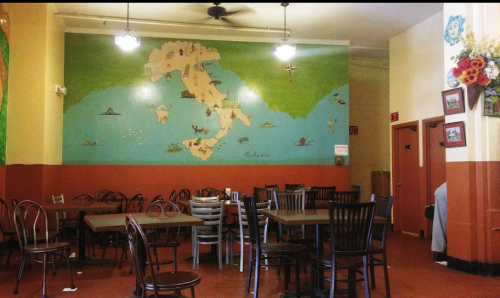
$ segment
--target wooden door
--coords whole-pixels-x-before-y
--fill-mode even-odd
[[[394,174],[393,181],[394,206],[395,211],[394,216],[394,222],[395,230],[399,230],[406,233],[418,236],[420,229],[420,212],[421,214],[419,199],[419,161],[418,122],[413,122],[393,127],[393,170]]]

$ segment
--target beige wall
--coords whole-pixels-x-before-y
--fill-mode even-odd
[[[358,135],[350,135],[349,140],[350,147],[349,151],[350,157],[350,183],[363,185],[361,201],[369,201],[372,192],[371,177],[371,171],[390,171],[390,146],[389,139],[390,131],[388,127],[390,122],[389,101],[389,63],[387,59],[350,59],[349,70],[349,126],[358,126]]]

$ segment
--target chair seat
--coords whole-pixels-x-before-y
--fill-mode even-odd
[[[33,253],[42,253],[51,251],[58,250],[66,249],[70,247],[70,243],[68,242],[54,242],[50,243],[39,243],[35,245],[29,245],[24,248],[26,252]]]
[[[186,288],[195,286],[201,282],[201,276],[197,272],[191,271],[177,271],[173,272],[167,272],[155,273],[155,277],[157,285],[159,291],[165,291],[185,289]],[[153,281],[151,276],[145,276],[146,289],[152,291],[154,290],[153,285]]]

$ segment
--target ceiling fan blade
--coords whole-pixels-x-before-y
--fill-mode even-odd
[[[252,9],[247,7],[242,7],[242,8],[230,11],[227,11],[225,15],[226,16],[237,14],[253,13],[256,12]]]

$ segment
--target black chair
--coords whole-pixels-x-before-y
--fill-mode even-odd
[[[373,223],[372,228],[371,241],[369,251],[369,261],[371,284],[372,289],[376,289],[374,266],[383,266],[386,290],[386,297],[390,298],[390,291],[386,251],[386,238],[387,230],[390,224],[391,211],[393,203],[393,196],[383,196],[372,194],[371,201],[376,202],[375,212],[375,216],[383,217],[387,219],[385,223]]]
[[[250,293],[250,286],[252,270],[255,266],[254,287],[254,292],[253,297],[257,298],[259,289],[260,271],[260,267],[279,266],[285,266],[285,271],[284,286],[287,291],[290,280],[290,267],[295,265],[296,287],[296,297],[300,297],[300,283],[299,256],[301,252],[301,248],[290,243],[284,242],[261,243],[261,221],[266,220],[257,210],[257,203],[255,197],[251,197],[243,197],[243,201],[248,222],[250,246],[249,251],[249,262],[246,286],[246,293]]]
[[[92,195],[88,194],[79,194],[72,198],[70,201],[71,204],[80,205],[91,205],[95,203],[96,201],[94,197]],[[93,231],[90,227],[87,227],[85,231],[86,234],[87,248],[88,251],[86,255],[90,257],[90,248],[92,245],[92,252],[93,252],[92,256],[95,256],[95,250],[94,243],[95,235]],[[79,231],[79,226],[78,229]]]
[[[363,186],[359,184],[358,184],[352,184],[350,190],[352,191],[356,191],[360,193],[360,196],[363,188]]]
[[[176,197],[176,201],[189,201],[191,198],[190,190],[186,188],[185,189],[181,189],[177,194]],[[182,205],[180,205],[180,211],[185,214],[190,214],[190,212],[189,207]],[[185,227],[186,229],[184,240],[185,242],[187,239],[190,235],[191,228],[189,227]]]
[[[286,182],[285,187],[285,191],[293,190],[297,190],[302,189],[304,188],[304,184],[303,183],[293,184],[287,184]]]
[[[96,193],[95,197],[94,197],[96,201],[102,201],[103,199],[108,193],[113,192],[112,190],[105,188],[103,188],[96,192]]]
[[[17,280],[15,285],[14,294],[17,294],[19,285],[26,263],[31,261],[43,264],[42,297],[46,298],[46,278],[47,264],[51,264],[53,268],[53,274],[56,275],[56,268],[55,264],[60,263],[67,263],[71,289],[75,289],[69,260],[70,252],[70,242],[54,242],[49,235],[49,229],[47,215],[42,206],[35,202],[30,200],[26,200],[18,203],[13,211],[14,217],[14,222],[21,251],[22,257],[19,269]]]
[[[376,202],[356,203],[340,203],[333,201],[329,201],[330,235],[330,250],[320,254],[311,252],[310,256],[313,262],[311,273],[312,291],[312,297],[316,297],[316,285],[321,284],[326,280],[330,281],[330,286],[329,297],[333,298],[335,293],[337,282],[343,282],[348,284],[348,296],[352,297],[356,295],[356,282],[364,282],[365,297],[370,297],[370,291],[368,277],[368,264],[369,248],[371,236],[371,230],[374,214],[375,206]],[[347,278],[338,278],[337,270],[347,270]],[[329,276],[324,274],[324,270],[330,271]],[[359,273],[362,277],[358,277]],[[319,278],[319,282],[315,279]]]
[[[3,240],[0,254],[0,263],[3,258],[4,251],[7,249],[8,253],[6,262],[7,266],[10,262],[10,258],[12,251],[18,246],[16,245],[17,239],[17,234],[12,222],[12,219],[10,211],[5,201],[0,197],[0,232],[2,236]]]
[[[336,202],[351,203],[359,203],[360,201],[360,192],[356,191],[334,191],[332,192],[331,193],[331,200]]]
[[[151,245],[141,227],[131,215],[126,217],[125,223],[127,236],[135,270],[137,281],[142,290],[142,298],[146,297],[147,291],[153,291],[152,295],[147,296],[148,298],[152,296],[156,298],[160,297],[160,292],[174,292],[180,296],[182,289],[190,289],[191,293],[191,297],[195,297],[194,287],[201,282],[201,276],[197,273],[193,271],[175,271],[155,272],[154,267],[154,262],[150,251]],[[136,297],[140,294],[136,292]]]
[[[317,191],[316,199],[314,208],[317,209],[328,209],[328,202],[331,198],[332,194],[332,192],[336,191],[336,186],[312,186],[311,189],[316,189]]]
[[[145,202],[147,198],[140,193],[138,193],[131,198],[125,201],[125,206],[124,213],[139,213],[143,212]],[[121,269],[124,258],[128,259],[127,252],[126,254],[128,242],[125,240],[126,236],[125,232],[117,232],[115,242],[115,256],[114,263],[117,260],[118,246],[121,242],[122,246],[122,252],[118,268]]]

